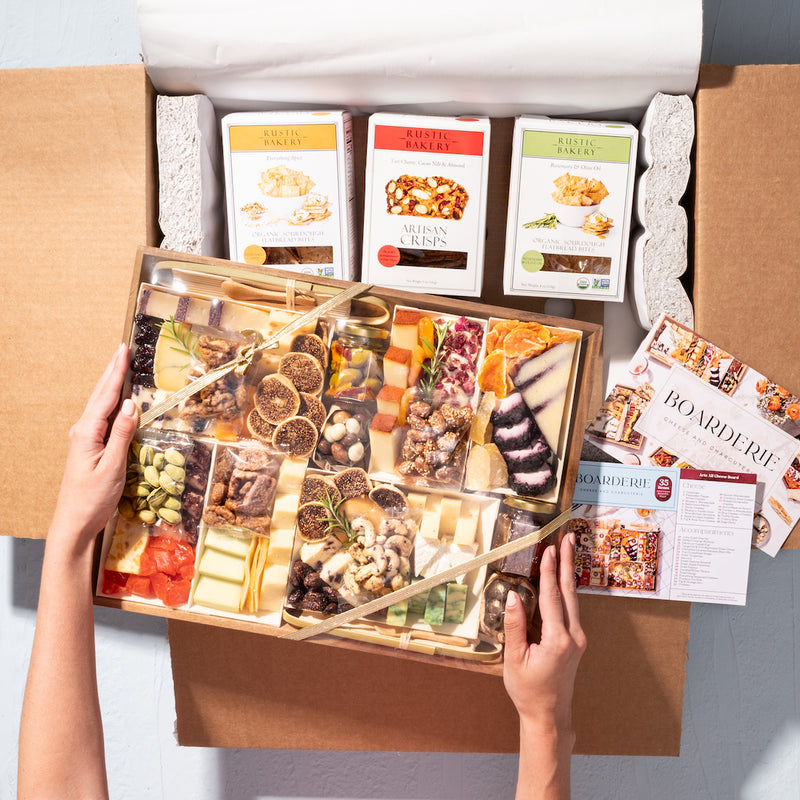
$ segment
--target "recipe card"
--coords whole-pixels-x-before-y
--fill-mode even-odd
[[[737,605],[745,605],[751,545],[751,535],[757,483],[756,474],[705,470],[644,467],[602,462],[580,462],[574,495],[575,506],[568,529],[576,535],[575,574],[579,592]]]

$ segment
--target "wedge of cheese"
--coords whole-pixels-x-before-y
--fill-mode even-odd
[[[532,414],[548,445],[554,453],[558,453],[568,396],[571,384],[574,359],[579,339],[576,333],[573,338],[565,338],[552,345],[541,354],[522,363],[514,379],[514,383]]]
[[[105,564],[105,569],[123,573],[138,574],[141,566],[141,558],[149,539],[149,529],[141,523],[133,523],[121,520],[113,536]]]

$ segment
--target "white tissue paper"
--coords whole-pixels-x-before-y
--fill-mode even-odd
[[[219,111],[319,106],[346,106],[356,114],[382,110],[453,115],[469,113],[499,117],[527,113],[567,116],[594,115],[638,121],[655,92],[692,95],[696,84],[702,36],[702,5],[700,0],[673,0],[669,3],[643,3],[639,0],[619,0],[611,5],[590,0],[574,0],[567,5],[537,0],[508,0],[495,5],[469,0],[458,3],[389,4],[354,0],[307,0],[303,4],[240,0],[138,0],[138,17],[145,64],[157,91],[168,94],[206,94]]]

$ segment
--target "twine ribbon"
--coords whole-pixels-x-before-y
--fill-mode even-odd
[[[343,625],[404,601],[420,593],[452,580],[489,563],[499,560],[538,543],[557,530],[570,519],[572,513],[578,506],[574,504],[541,528],[526,535],[490,550],[467,561],[405,587],[343,612],[311,626],[290,631],[282,635],[282,639],[298,641],[322,634]]]
[[[242,349],[236,358],[211,370],[170,395],[161,402],[150,408],[140,416],[138,427],[143,428],[191,396],[233,371],[240,375],[245,375],[252,365],[258,352],[277,347],[281,339],[303,328],[339,305],[350,300],[371,288],[371,284],[356,283],[332,297],[320,306],[314,308],[292,321],[270,336],[265,339],[259,331],[248,329],[241,332],[243,336],[253,340]]]

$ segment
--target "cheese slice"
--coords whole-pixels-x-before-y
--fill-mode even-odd
[[[246,559],[242,557],[207,548],[203,552],[198,565],[198,571],[202,574],[240,583],[244,580],[246,568]]]
[[[421,536],[416,536],[414,544],[414,556],[415,574],[425,577],[441,570],[434,569],[440,556],[443,551],[442,544],[438,539],[428,539]]]
[[[470,545],[474,543],[477,531],[478,522],[480,517],[480,505],[476,502],[466,500],[462,502],[461,512],[457,521],[454,536],[454,544],[459,545]]]
[[[280,528],[293,528],[295,524],[299,502],[299,498],[298,494],[279,493],[276,497],[274,502],[271,523],[271,527]]]
[[[301,547],[300,554],[301,560],[312,567],[317,570],[341,549],[341,542],[334,536],[328,536],[323,539],[316,542],[304,542]]]
[[[443,497],[441,502],[440,511],[440,528],[439,533],[440,537],[452,537],[455,533],[457,523],[461,512],[462,500],[459,498],[447,497]]]
[[[288,575],[288,566],[280,564],[269,564],[264,571],[262,579],[259,603],[259,611],[279,611],[282,606],[286,588]]]
[[[299,490],[307,468],[308,463],[308,459],[287,457],[283,459],[280,467],[277,484],[280,492],[295,492]]]
[[[427,498],[419,531],[419,536],[428,539],[438,540],[440,532],[441,508],[441,499],[432,495]]]
[[[548,445],[554,453],[558,453],[563,421],[565,417],[566,402],[571,383],[572,370],[578,339],[577,334],[575,338],[561,341],[550,347],[541,354],[522,363],[514,379],[514,383],[521,393]]]
[[[241,583],[201,574],[198,578],[193,597],[193,602],[198,605],[219,610],[238,613],[241,607]]]
[[[123,573],[138,574],[141,564],[141,558],[149,540],[149,528],[139,523],[131,523],[121,520],[112,538],[105,564],[105,569]]]
[[[228,534],[212,527],[209,527],[204,538],[204,548],[211,548],[244,558],[249,554],[253,536],[249,535],[240,536]]]
[[[219,309],[219,321],[217,326],[227,331],[240,331],[248,329],[258,330],[262,333],[269,330],[270,322],[270,311],[258,309],[226,301],[215,301],[220,304]]]
[[[346,570],[352,559],[349,553],[345,551],[339,551],[326,561],[322,566],[320,570],[320,577],[333,588],[338,590],[343,584],[343,577]]]
[[[294,526],[284,528],[271,528],[269,543],[268,558],[271,563],[288,565],[291,559],[294,539]]]
[[[170,322],[162,327],[156,343],[153,369],[156,388],[173,392],[183,388],[189,381],[189,373],[194,360],[190,352],[194,346],[198,337],[193,334],[189,325],[181,322]]]

